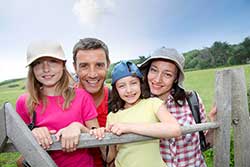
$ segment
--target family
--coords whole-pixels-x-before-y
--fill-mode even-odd
[[[73,64],[77,78],[72,77],[66,67],[66,58],[61,44],[55,41],[34,41],[27,47],[27,66],[28,70],[26,92],[17,98],[16,111],[27,125],[33,122],[33,126],[29,126],[35,139],[46,151],[52,143],[51,134],[55,135],[57,140],[61,142],[62,150],[47,152],[59,167],[167,167],[206,167],[200,146],[199,132],[183,135],[179,127],[196,124],[187,101],[189,94],[183,86],[185,57],[175,49],[163,47],[155,50],[148,59],[138,66],[132,62],[123,60],[115,65],[111,74],[111,88],[105,85],[106,76],[110,65],[109,51],[107,45],[101,40],[94,38],[85,38],[79,40],[73,48]],[[122,144],[112,145],[105,147],[85,149],[77,149],[80,133],[89,133],[101,141],[107,131],[117,135],[132,133],[155,137],[160,139]],[[201,99],[198,95],[201,122],[206,122],[206,113]],[[216,118],[216,107],[213,106],[207,117],[213,122]],[[212,144],[212,129],[205,132],[207,143]],[[29,166],[22,156],[18,160],[18,166]]]

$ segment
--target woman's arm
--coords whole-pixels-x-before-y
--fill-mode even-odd
[[[216,120],[217,110],[215,105],[213,105],[213,106],[209,113],[208,112],[208,117],[211,122],[217,121]],[[213,145],[213,135],[214,129],[209,129],[206,134],[206,144],[207,142],[210,146]]]

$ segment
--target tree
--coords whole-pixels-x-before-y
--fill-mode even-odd
[[[231,51],[230,45],[228,43],[224,42],[220,42],[216,41],[216,43],[215,41],[210,49],[209,49],[211,53],[211,55],[214,59],[215,66],[220,66],[225,65],[223,66],[227,65],[229,57],[230,57],[232,52]]]

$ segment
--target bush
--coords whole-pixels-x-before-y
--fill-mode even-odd
[[[14,88],[19,86],[19,84],[11,84],[13,85],[8,85],[9,88]]]

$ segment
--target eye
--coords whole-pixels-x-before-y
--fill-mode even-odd
[[[123,84],[122,84],[118,85],[118,87],[119,89],[124,88],[125,88],[125,85]]]
[[[32,63],[32,65],[33,67],[41,64],[42,62],[39,60],[38,60]]]
[[[149,71],[152,73],[157,73],[157,69],[153,67],[151,67]]]
[[[79,66],[80,69],[86,69],[87,68],[87,64],[85,63],[80,63]]]
[[[105,64],[103,63],[97,63],[96,67],[97,65],[97,68],[101,69],[99,68],[104,68],[105,66]]]
[[[137,85],[137,81],[132,81],[131,84],[133,85]]]
[[[164,71],[163,76],[166,78],[171,78],[173,75],[171,73],[165,72]]]

